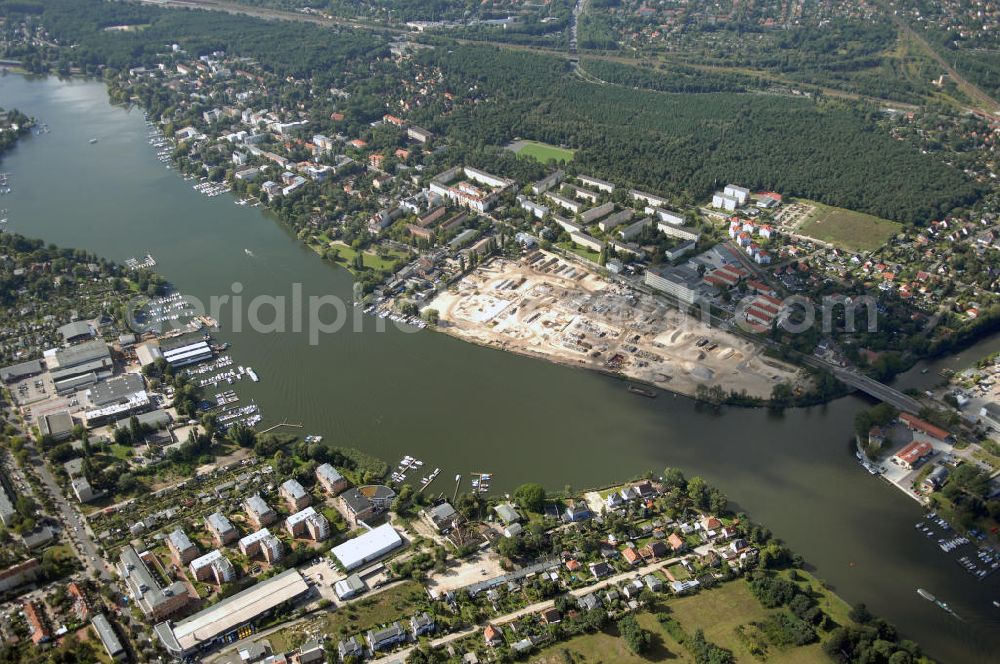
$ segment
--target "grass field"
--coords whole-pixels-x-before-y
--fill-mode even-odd
[[[653,646],[648,654],[641,656],[635,655],[628,650],[614,625],[601,632],[576,636],[566,641],[554,644],[528,660],[535,664],[564,664],[569,661],[576,662],[618,664],[639,664],[647,662],[672,662],[678,664],[687,664],[694,661],[681,645],[673,641],[661,627],[655,617],[649,613],[639,613],[637,617],[639,624],[653,635]],[[567,660],[566,653],[573,659]]]
[[[362,598],[324,614],[318,621],[311,621],[282,630],[268,637],[276,651],[287,651],[297,647],[306,640],[306,627],[327,634],[336,642],[353,634],[363,633],[372,628],[413,615],[428,596],[417,582],[408,581],[394,587]]]
[[[670,614],[682,627],[689,636],[699,629],[703,629],[706,639],[732,651],[736,657],[736,662],[751,662],[756,661],[740,642],[735,631],[738,626],[757,621],[762,621],[777,610],[764,609],[751,593],[745,581],[735,580],[714,589],[669,602]],[[829,663],[818,642],[808,646],[783,649],[770,647],[766,661],[770,664],[811,664]]]
[[[810,201],[800,201],[813,206],[814,210],[797,230],[799,234],[818,239],[851,251],[872,251],[885,244],[888,239],[901,230],[901,224],[866,214]]]
[[[571,149],[563,148],[541,142],[531,141],[517,141],[512,148],[517,154],[530,157],[542,163],[546,163],[551,160],[567,163],[573,160],[575,151]]]
[[[367,252],[363,252],[363,263],[365,267],[374,270],[381,270],[391,268],[395,261],[405,255],[398,251],[390,251],[387,257],[383,258],[373,253]],[[337,262],[342,265],[353,271],[353,261],[358,252],[343,242],[335,241],[327,245],[331,251],[337,251]],[[324,249],[321,245],[320,249]]]
[[[565,250],[572,252],[597,264],[600,258],[599,254],[585,247],[569,242],[566,242],[555,245]]]

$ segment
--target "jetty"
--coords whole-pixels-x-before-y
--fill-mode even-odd
[[[290,423],[286,421],[283,421],[259,432],[261,434],[267,433],[273,430],[275,430],[281,427],[304,428],[304,425],[301,423]]]

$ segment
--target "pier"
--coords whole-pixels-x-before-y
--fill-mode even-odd
[[[302,428],[305,426],[301,423],[290,423],[286,421],[283,421],[259,432],[259,434],[263,434],[277,429],[281,427]]]

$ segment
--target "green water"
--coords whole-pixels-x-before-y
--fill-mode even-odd
[[[989,662],[1000,647],[1000,612],[990,602],[1000,598],[1000,574],[980,584],[912,528],[922,513],[916,503],[860,469],[849,448],[854,413],[867,404],[855,397],[778,417],[759,410],[728,410],[721,414],[706,413],[687,399],[665,395],[653,400],[628,394],[620,382],[606,377],[475,346],[432,332],[377,331],[375,318],[363,317],[363,331],[325,335],[313,346],[305,333],[264,334],[232,331],[232,318],[222,315],[223,333],[236,363],[254,366],[262,382],[240,385],[241,396],[259,401],[266,425],[283,420],[305,423],[304,433],[322,434],[326,441],[364,448],[393,462],[408,453],[443,471],[431,489],[451,494],[455,473],[494,472],[494,489],[505,492],[523,481],[536,480],[554,488],[594,486],[672,465],[705,477],[791,545],[849,602],[864,602],[944,662]],[[205,197],[155,158],[140,111],[109,106],[103,85],[95,82],[30,81],[18,76],[0,77],[0,107],[16,107],[47,122],[52,132],[28,138],[4,159],[2,170],[11,172],[14,191],[0,200],[9,213],[11,230],[66,246],[86,248],[118,261],[150,251],[158,262],[157,270],[184,292],[202,299],[230,292],[237,281],[246,299],[259,294],[291,296],[293,283],[302,283],[303,298],[334,294],[350,302],[351,274],[322,262],[259,210],[234,205],[231,196]],[[955,620],[916,594],[916,587],[924,587],[951,604],[964,621]]]

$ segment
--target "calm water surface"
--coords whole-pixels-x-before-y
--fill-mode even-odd
[[[306,424],[303,432],[324,435],[327,441],[363,448],[392,462],[408,453],[443,471],[433,489],[451,493],[454,473],[494,472],[494,488],[505,492],[523,481],[538,480],[553,488],[594,486],[671,465],[705,477],[791,545],[849,602],[864,602],[945,662],[995,662],[1000,646],[1000,611],[990,604],[1000,597],[1000,574],[985,583],[974,582],[954,561],[913,529],[922,512],[915,502],[859,469],[849,447],[853,416],[868,404],[854,397],[777,417],[760,410],[703,411],[688,399],[663,395],[654,400],[629,395],[620,382],[602,376],[474,346],[437,333],[376,332],[374,319],[364,317],[364,332],[341,332],[311,346],[305,334],[232,333],[232,321],[224,314],[222,337],[232,342],[235,362],[254,366],[262,381],[239,390],[261,403],[265,426],[285,419]],[[14,191],[0,200],[9,213],[10,230],[68,247],[82,247],[118,261],[150,250],[158,262],[157,270],[184,292],[202,298],[229,293],[238,281],[244,295],[291,295],[293,282],[303,284],[303,296],[334,294],[350,302],[351,274],[322,262],[258,209],[236,206],[228,195],[208,199],[155,159],[140,112],[110,106],[101,83],[0,77],[0,107],[16,107],[48,124],[52,132],[28,138],[6,157],[1,169],[10,172]],[[957,621],[916,595],[915,588],[924,587],[951,604],[964,621]],[[968,363],[1000,343],[996,338],[962,354]],[[918,368],[906,384],[935,380],[934,372],[920,374]]]

